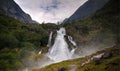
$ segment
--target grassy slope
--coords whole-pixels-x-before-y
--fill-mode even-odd
[[[113,56],[109,58],[103,59],[100,60],[100,64],[96,64],[95,61],[91,61],[91,62],[83,66],[77,66],[79,67],[75,70],[78,71],[87,71],[85,70],[94,71],[119,71],[120,70],[119,65],[120,67],[120,51],[119,53],[120,49],[120,45],[116,46],[115,46],[111,48],[101,51],[96,54],[98,54],[102,52],[107,53],[111,53],[112,51],[113,55]]]
[[[32,70],[35,71],[58,71],[60,69],[65,69],[62,71],[70,71],[73,67],[72,66],[76,67],[75,68],[75,71],[119,71],[120,70],[119,66],[120,68],[120,45],[116,46],[103,50],[93,54],[92,55],[77,59],[64,61],[62,62],[53,64],[45,67],[41,69]],[[95,64],[95,61],[92,60],[91,62],[84,65],[85,66],[80,66],[82,65],[80,64],[84,62],[93,56],[98,55],[102,53],[110,53],[110,52],[114,53],[112,56],[112,57],[105,59],[101,59],[99,64]]]

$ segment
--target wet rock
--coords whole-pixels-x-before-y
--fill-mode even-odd
[[[95,63],[95,65],[97,65],[101,63],[100,60],[101,62],[102,56],[105,54],[103,53],[95,56],[93,56],[93,60]]]
[[[88,59],[88,60],[82,63],[81,62],[81,66],[85,66],[84,65],[89,63],[91,60],[92,59]]]
[[[102,59],[106,59],[112,57],[113,54],[110,52],[108,53],[104,53],[106,54],[102,55]]]
[[[93,60],[95,63],[95,65],[97,65],[101,63],[100,60],[102,59],[97,58],[93,58]]]
[[[93,59],[101,59],[104,54],[105,53],[101,53],[101,54],[94,56],[93,55]]]
[[[59,69],[57,70],[59,71],[65,71],[67,69],[63,67]]]

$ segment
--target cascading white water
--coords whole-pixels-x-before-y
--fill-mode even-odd
[[[72,50],[69,50],[67,42],[65,40],[64,36],[66,35],[66,31],[65,28],[60,28],[57,32],[57,36],[56,36],[54,44],[51,46],[51,41],[53,32],[50,33],[48,41],[48,45],[46,46],[50,47],[48,52],[47,52],[45,57],[41,58],[40,57],[40,61],[39,58],[36,63],[35,61],[35,64],[38,63],[38,66],[41,68],[45,66],[49,65],[53,63],[59,62],[65,60],[71,59],[75,58],[74,53],[76,49],[77,48],[72,48]],[[75,46],[76,46],[76,44],[72,39],[72,37],[70,37],[68,38],[71,43]],[[22,70],[24,71],[32,71],[32,68],[31,67],[29,68],[29,67]],[[38,55],[42,54],[42,50],[41,49],[38,53]]]
[[[68,36],[69,41],[75,46],[76,46],[76,42],[72,40],[74,39],[70,36]]]
[[[41,50],[37,53],[40,54],[42,53],[42,50]]]
[[[50,49],[48,53],[47,54],[47,55],[50,59],[56,61],[54,62],[59,62],[64,60],[71,59],[73,54],[74,54],[75,49],[71,51],[68,49],[68,44],[66,42],[64,37],[66,34],[65,28],[59,28],[61,29],[57,31],[57,35],[55,39],[55,41],[53,45]]]
[[[52,46],[51,45],[51,41],[53,32],[51,32],[49,36],[49,38],[47,46],[48,47]]]

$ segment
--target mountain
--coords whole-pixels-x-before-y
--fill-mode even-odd
[[[17,5],[19,4],[16,4],[14,0],[0,0],[0,13],[1,13],[14,18],[19,20],[23,22],[32,23],[36,22],[32,20],[29,14],[27,14]]]
[[[103,7],[109,0],[88,0],[86,3],[79,7],[75,13],[71,16],[70,17],[68,20],[68,21],[72,21],[76,20],[77,22],[77,20],[81,20],[86,18],[94,13],[99,9]]]
[[[119,0],[109,0],[102,8],[98,10],[89,17],[83,20],[68,22],[64,23],[64,27],[66,28],[68,34],[72,36],[75,40],[78,44],[79,42],[78,46],[86,45],[91,44],[93,45],[100,44],[100,47],[103,42],[103,45],[107,45],[105,44],[108,43],[108,45],[116,43],[120,43],[120,27],[119,29],[120,23],[119,25],[120,19],[120,6],[119,2],[120,4]],[[72,33],[75,32],[74,34]],[[111,41],[113,42],[108,42]],[[107,42],[106,40],[107,38]],[[114,39],[111,39],[112,38]]]

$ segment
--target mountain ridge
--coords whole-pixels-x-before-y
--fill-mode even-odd
[[[14,18],[19,20],[23,22],[30,23],[35,23],[35,21],[33,21],[30,15],[24,12],[14,0],[0,0],[0,13],[1,13]]]
[[[82,20],[88,17],[94,13],[99,9],[103,7],[109,0],[103,0],[105,1],[99,0],[89,0],[81,6],[69,17],[67,21],[75,21]]]

